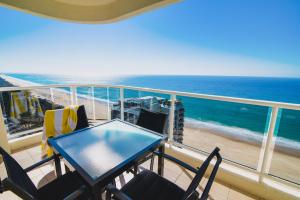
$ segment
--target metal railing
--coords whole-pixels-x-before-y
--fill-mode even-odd
[[[95,88],[106,88],[107,92],[108,100],[109,98],[109,89],[112,88],[119,89],[120,101],[120,116],[121,120],[124,120],[124,89],[133,90],[157,93],[170,95],[171,107],[170,105],[169,126],[169,142],[175,144],[172,140],[173,136],[174,110],[176,98],[178,96],[191,97],[195,98],[229,102],[262,106],[268,107],[271,109],[271,113],[270,120],[267,121],[267,134],[264,138],[262,145],[257,168],[256,171],[259,176],[259,179],[261,182],[263,177],[268,176],[270,168],[272,157],[274,150],[274,133],[278,115],[279,109],[285,109],[300,110],[300,105],[296,104],[268,101],[256,100],[250,99],[221,96],[201,94],[156,89],[139,87],[128,86],[120,85],[98,84],[58,84],[54,85],[33,86],[25,87],[4,87],[0,88],[0,92],[6,92],[20,90],[27,90],[50,89],[51,100],[54,101],[54,97],[53,90],[59,88],[70,88],[70,102],[73,104],[77,104],[77,88],[82,87],[88,87],[92,88],[92,102],[93,118],[96,119],[95,115],[96,111],[95,104]],[[109,103],[107,113],[108,119],[110,119]],[[5,124],[2,120],[1,124]]]

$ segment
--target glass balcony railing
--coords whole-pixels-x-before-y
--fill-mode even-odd
[[[266,134],[266,123],[268,119],[269,107],[237,103],[204,99],[182,96],[177,96],[177,99],[183,103],[185,111],[183,140],[183,144],[208,153],[212,151],[217,146],[221,148],[223,157],[228,160],[249,167],[253,169],[257,169],[264,135]]]
[[[300,172],[299,168],[300,162],[300,143],[299,139],[300,125],[300,105],[216,96],[142,88],[126,86],[104,85],[84,85],[34,86],[25,88],[0,88],[0,99],[3,117],[9,139],[41,131],[43,124],[43,116],[46,110],[62,108],[71,104],[77,104],[84,105],[89,119],[93,121],[98,120],[122,119],[135,124],[139,115],[139,109],[143,108],[155,112],[165,113],[168,117],[164,133],[170,135],[169,142],[181,148],[186,148],[199,152],[208,153],[216,146],[221,148],[223,156],[228,163],[237,165],[249,170],[258,176],[260,181],[264,178],[274,178],[280,182],[290,182],[298,187],[300,183]]]
[[[136,124],[137,121],[139,116],[140,110],[141,109],[145,109],[154,112],[165,113],[163,114],[169,115],[170,95],[151,92],[140,91],[136,90],[125,89],[124,92],[124,120],[128,121],[128,122]],[[164,131],[165,134],[169,134],[168,133],[167,125],[166,124]]]
[[[300,162],[300,111],[296,110],[285,109],[281,109],[278,114],[276,128],[274,133],[274,137],[272,145],[273,150],[272,161],[271,159],[269,174],[273,176],[288,180],[300,185],[300,169],[299,171]]]

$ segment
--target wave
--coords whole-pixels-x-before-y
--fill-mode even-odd
[[[216,122],[206,121],[202,121],[191,118],[185,118],[185,125],[188,127],[193,128],[210,130],[211,131],[215,134],[232,139],[241,141],[256,145],[261,145],[266,136],[266,134],[259,132],[257,132],[242,128],[238,127],[227,126]],[[295,151],[299,153],[300,151],[300,142],[294,141],[286,138],[280,137],[274,137],[275,147],[275,149],[279,151],[283,151],[286,153],[293,153],[290,151]]]

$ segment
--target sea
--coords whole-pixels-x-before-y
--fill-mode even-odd
[[[5,75],[43,85],[50,84],[89,83],[124,85],[186,92],[244,98],[290,103],[296,104],[300,104],[300,78],[247,77],[227,76],[177,76],[171,75],[131,76],[105,77],[91,78],[75,76],[50,75],[30,74],[20,74],[10,73]],[[236,137],[241,137],[253,141],[261,142],[268,129],[267,125],[270,119],[271,110],[269,107],[221,101],[193,98],[189,97],[177,96],[177,99],[182,100],[185,110],[185,123],[196,128],[206,128],[221,132]],[[300,150],[300,111],[284,109],[280,109],[279,112],[275,132],[276,137],[277,135],[276,144],[281,146]],[[119,91],[112,89],[109,90],[109,98],[106,88],[102,89],[95,89],[95,97],[98,99],[108,99],[111,101],[117,101],[119,97]],[[151,92],[147,92],[128,90],[124,90],[125,98],[148,96],[156,96],[170,99],[169,95],[156,94]],[[87,88],[78,88],[77,93],[83,95],[87,94]]]

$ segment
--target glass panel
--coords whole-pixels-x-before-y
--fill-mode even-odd
[[[71,105],[71,91],[69,87],[65,87],[63,88],[51,88],[51,92],[52,100],[54,103],[65,107]]]
[[[70,98],[66,92],[67,91],[63,91],[57,90],[55,94],[57,98],[54,103],[54,96],[50,89],[38,89],[34,90],[28,90],[5,92],[1,92],[1,105],[5,122],[10,139],[12,138],[19,137],[33,133],[41,131],[43,126],[44,114],[46,110],[64,108],[63,104],[68,104]]]
[[[178,100],[183,103],[185,116],[184,123],[183,144],[210,153],[217,145],[221,150],[223,158],[248,167],[255,169],[257,168],[260,153],[263,139],[269,114],[269,108],[260,106],[211,100],[188,97],[177,96]]]
[[[111,116],[111,110],[110,105],[117,103],[119,101],[120,91],[119,89],[112,88],[106,89],[108,88],[100,88],[96,87],[98,88],[94,88],[95,102],[96,120],[109,120]]]
[[[276,137],[273,156],[272,159],[269,174],[300,184],[300,172],[299,168],[300,164],[300,111],[284,109],[279,111],[277,122],[277,126],[275,132],[275,137]]]
[[[90,87],[78,87],[77,90],[77,104],[80,105],[84,105],[87,116],[89,120],[93,119],[94,118],[93,109],[93,89]]]
[[[121,115],[120,114],[121,110],[120,101],[120,89],[116,88],[109,88],[108,91],[109,99],[109,112],[110,116],[108,116],[112,119],[121,119]]]

